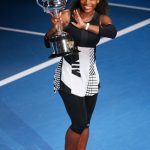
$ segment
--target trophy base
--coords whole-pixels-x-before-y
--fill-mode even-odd
[[[54,53],[52,55],[56,57],[62,56],[73,53],[73,52],[75,49],[75,45],[74,41],[69,34],[63,31],[61,34],[57,34],[53,35],[50,39],[50,44],[52,49]]]

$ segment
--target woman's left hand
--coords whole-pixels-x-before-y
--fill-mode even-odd
[[[73,14],[73,18],[74,18],[76,22],[71,22],[74,26],[80,29],[85,29],[86,25],[83,21],[80,15],[79,14],[78,10],[74,10]]]

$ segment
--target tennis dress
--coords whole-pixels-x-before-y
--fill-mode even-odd
[[[70,23],[66,28],[65,31],[69,33],[73,38],[77,46],[77,48],[79,52],[78,53],[76,52],[72,54],[64,56],[60,61],[57,68],[56,69],[54,77],[54,91],[62,90],[63,91],[80,97],[91,96],[92,96],[98,93],[100,82],[98,71],[96,65],[96,45],[99,41],[100,40],[100,36],[91,32],[84,30],[79,29],[74,26]],[[99,27],[99,15],[96,11],[92,19],[89,23],[93,25],[98,25]],[[76,20],[74,20],[71,16],[71,22]]]

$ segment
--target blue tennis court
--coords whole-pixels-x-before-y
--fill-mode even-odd
[[[62,101],[58,93],[54,95],[53,88],[53,75],[59,59],[48,60],[49,53],[49,49],[45,48],[43,41],[43,36],[50,26],[50,18],[37,6],[35,1],[24,0],[2,1],[0,7],[0,81],[0,150],[63,150],[64,144],[65,133],[70,121],[65,109]],[[103,39],[97,47],[97,64],[101,80],[101,89],[91,123],[89,140],[87,150],[150,150],[150,1],[146,0],[134,0],[130,1],[114,0],[109,0],[110,8],[110,15],[118,31],[117,38],[113,40]]]

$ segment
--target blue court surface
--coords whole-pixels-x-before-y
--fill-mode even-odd
[[[50,17],[43,12],[41,8],[37,6],[35,1],[27,0],[1,0],[0,9],[0,88],[0,150],[64,150],[64,138],[66,130],[70,124],[70,121],[59,94],[54,94],[53,89],[53,76],[57,63],[53,63],[52,60],[48,60],[49,50],[44,47],[43,40],[43,36],[50,26]],[[87,150],[150,150],[150,0],[134,0],[130,1],[116,0],[110,0],[110,15],[118,31],[117,38],[113,40],[101,39],[101,43],[97,47],[97,64],[101,80],[101,89],[98,98],[97,104],[91,121],[90,134]],[[36,71],[34,69],[43,64],[41,68]],[[28,69],[32,70],[30,73]]]

